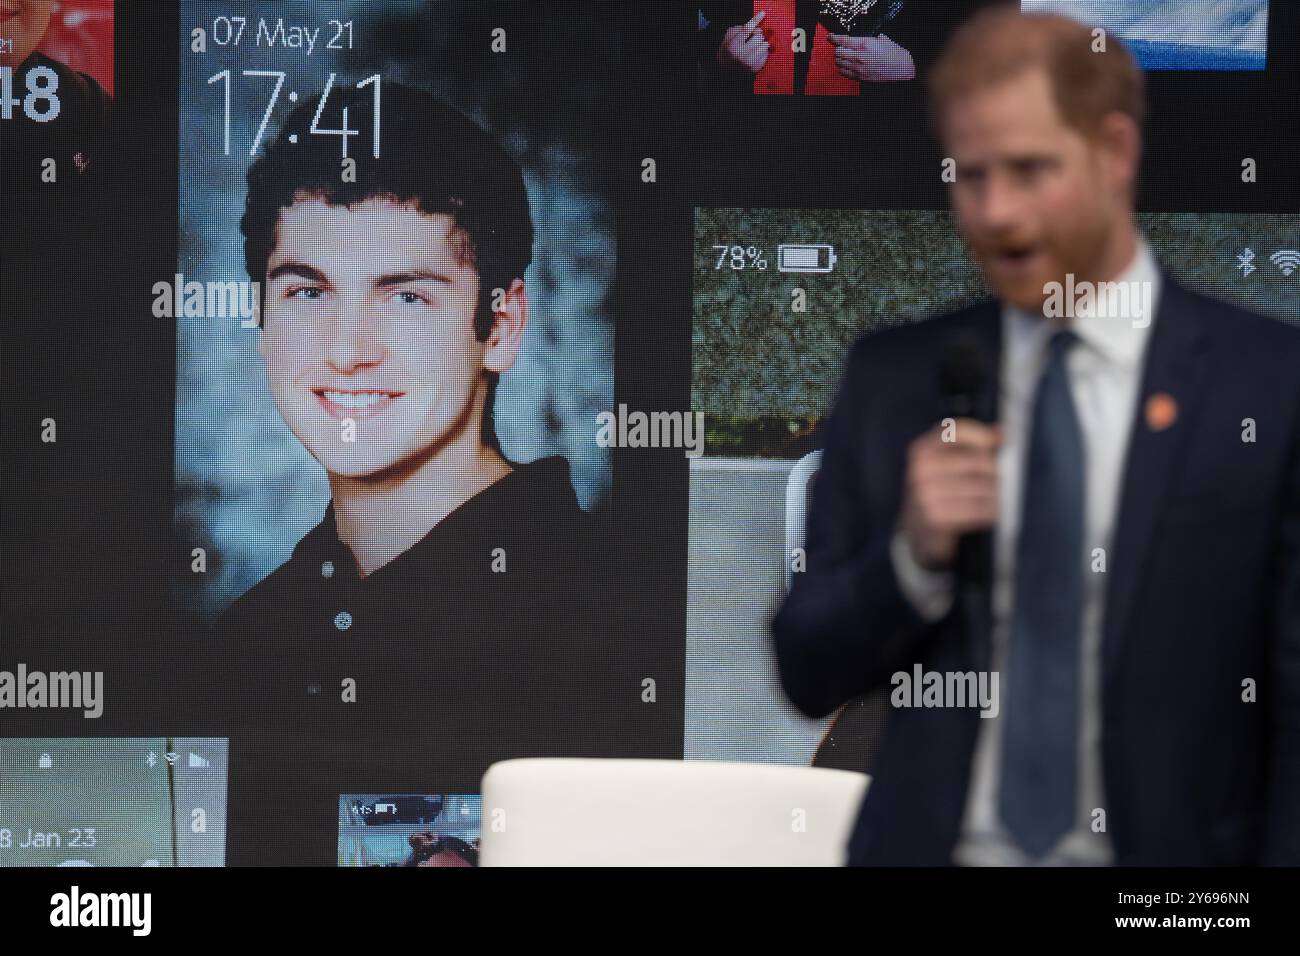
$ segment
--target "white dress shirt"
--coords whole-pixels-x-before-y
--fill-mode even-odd
[[[999,417],[1006,434],[998,455],[999,519],[995,528],[992,603],[992,666],[999,674],[1000,698],[997,717],[978,719],[979,728],[960,838],[952,859],[960,865],[1108,865],[1114,858],[1108,833],[1093,831],[1094,809],[1105,809],[1100,747],[1101,715],[1100,660],[1107,573],[1092,571],[1094,548],[1109,551],[1119,504],[1122,470],[1139,394],[1146,346],[1160,295],[1160,272],[1147,243],[1140,237],[1137,255],[1116,282],[1150,283],[1149,311],[1123,316],[1098,316],[1096,308],[1077,310],[1073,319],[1053,320],[1009,306],[1003,308]],[[1009,695],[1016,692],[1007,682],[1008,644],[1014,599],[1016,546],[1021,516],[1023,476],[1034,397],[1047,356],[1047,343],[1058,322],[1067,323],[1080,338],[1066,355],[1071,391],[1084,439],[1086,464],[1085,587],[1081,639],[1078,797],[1075,824],[1043,859],[1028,858],[1004,829],[998,813],[1003,712]],[[939,620],[954,600],[954,573],[929,571],[918,566],[900,530],[892,542],[891,557],[903,594],[926,620]]]

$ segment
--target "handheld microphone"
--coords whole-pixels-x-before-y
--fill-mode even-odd
[[[985,383],[986,369],[983,355],[972,341],[956,338],[945,347],[940,367],[940,386],[943,397],[944,417],[989,420],[989,416],[980,414],[979,397]],[[990,531],[967,533],[959,541],[955,567],[959,583],[964,588],[969,585],[980,586],[986,582],[989,572],[987,556],[991,547],[992,536]]]

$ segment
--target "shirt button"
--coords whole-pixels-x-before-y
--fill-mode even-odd
[[[335,569],[332,561],[326,561],[322,564],[321,573],[324,578],[329,578],[333,576]]]
[[[341,631],[346,630],[352,625],[353,621],[351,614],[345,611],[340,611],[334,619],[334,623],[337,629]]]

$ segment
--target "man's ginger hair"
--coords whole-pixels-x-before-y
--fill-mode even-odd
[[[931,71],[928,82],[930,123],[935,134],[942,140],[943,126],[950,107],[966,95],[1011,81],[1037,69],[1046,72],[1057,107],[1065,123],[1091,140],[1096,138],[1104,118],[1115,111],[1127,115],[1136,123],[1140,140],[1146,116],[1145,83],[1141,69],[1118,38],[1064,16],[1044,13],[1022,14],[1017,7],[997,6],[974,15],[957,29]]]

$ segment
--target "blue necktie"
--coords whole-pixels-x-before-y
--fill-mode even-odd
[[[1014,606],[1011,624],[1001,766],[1000,813],[1005,826],[1022,848],[1033,857],[1043,857],[1073,825],[1076,818],[1080,646],[1085,568],[1084,541],[1085,483],[1083,437],[1070,392],[1065,356],[1078,337],[1071,331],[1056,331],[1050,340],[1046,365],[1036,393],[1024,477],[1022,518],[1016,552]]]

